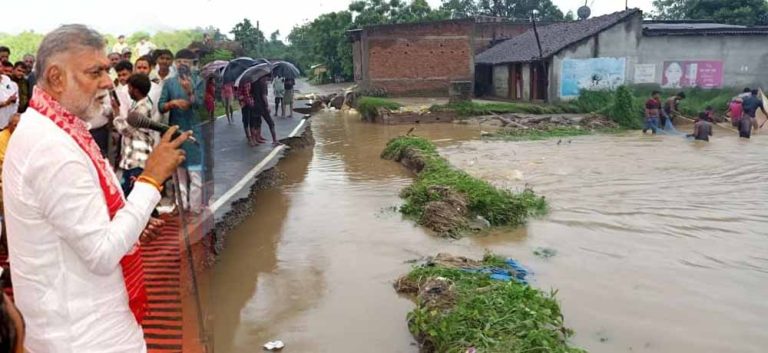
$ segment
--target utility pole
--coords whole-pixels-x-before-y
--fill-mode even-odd
[[[543,58],[543,52],[539,36],[537,29],[535,17],[535,11],[531,11],[531,20],[533,25],[533,29],[535,36],[539,52],[539,58]]]
[[[625,0],[625,10],[628,10],[629,9],[628,2],[630,0]]]

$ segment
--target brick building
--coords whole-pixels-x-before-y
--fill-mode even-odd
[[[448,94],[448,88],[451,81],[475,81],[475,55],[490,47],[495,42],[513,37],[530,29],[530,23],[504,21],[494,18],[479,17],[470,19],[437,21],[420,23],[371,26],[349,32],[353,47],[354,75],[356,82],[365,88],[382,88],[395,95],[415,95],[444,96]]]

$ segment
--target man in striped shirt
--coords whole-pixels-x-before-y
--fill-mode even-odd
[[[122,187],[125,195],[129,194],[133,187],[134,180],[144,171],[145,163],[155,144],[154,133],[150,130],[132,127],[127,121],[127,116],[120,115],[114,119],[114,127],[122,136],[122,149],[120,161],[118,165],[122,172]],[[151,82],[146,74],[138,73],[129,77],[127,82],[128,92],[132,100],[128,116],[135,115],[152,120],[153,108],[153,103],[148,96],[151,86]]]

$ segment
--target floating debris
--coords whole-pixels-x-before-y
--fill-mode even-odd
[[[272,341],[268,342],[263,346],[265,350],[272,351],[277,351],[282,349],[286,346],[285,345],[281,340],[275,340],[277,341]]]
[[[546,259],[550,258],[556,255],[557,253],[556,249],[539,247],[535,249],[533,253],[537,256]]]

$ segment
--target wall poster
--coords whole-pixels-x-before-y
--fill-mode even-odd
[[[626,58],[609,58],[574,59],[566,59],[562,61],[561,74],[560,96],[564,98],[578,97],[580,89],[595,90],[612,90],[625,83],[626,69]]]
[[[665,61],[662,79],[662,88],[688,88],[697,87],[705,89],[714,88],[721,88],[723,85],[723,65],[722,61]]]

